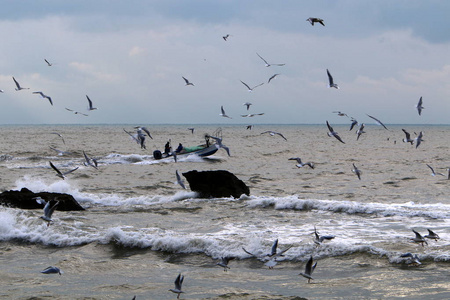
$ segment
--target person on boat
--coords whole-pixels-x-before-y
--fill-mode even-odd
[[[169,154],[171,152],[170,141],[168,141],[165,145],[164,155],[165,154]]]
[[[176,153],[180,153],[183,149],[184,148],[182,144],[180,142],[179,145],[176,150]]]

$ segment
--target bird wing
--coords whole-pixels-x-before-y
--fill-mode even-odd
[[[269,63],[257,53],[256,53],[265,63],[265,64],[269,65]]]
[[[51,161],[49,161],[50,166],[60,175],[62,176],[63,175],[60,170],[59,170],[53,165]]]
[[[329,85],[331,86],[335,83],[333,83],[333,78],[330,73],[328,69],[327,68],[327,73],[329,81]]]
[[[66,175],[73,172],[79,168],[80,167],[77,167],[64,173],[62,174],[65,175]]]
[[[17,88],[18,89],[20,89],[21,88],[19,84],[15,78],[13,77],[12,76],[13,81],[14,81]]]
[[[275,77],[279,75],[280,74],[275,74],[273,75],[269,78],[268,82],[269,84],[271,80],[275,78]]]
[[[145,131],[150,138],[153,139],[149,131],[146,127],[141,127],[141,129]]]
[[[387,128],[381,121],[374,117],[367,114],[366,115],[376,121],[379,125],[383,126],[386,130],[388,130]]]
[[[278,239],[276,239],[273,244],[271,249],[271,253],[270,255],[272,256],[276,254],[277,250],[278,243]]]
[[[287,141],[287,140],[284,136],[284,135],[280,133],[275,133],[280,136],[285,140]]]
[[[406,140],[410,140],[410,133],[409,133],[404,129],[401,130],[405,133],[406,137]]]
[[[264,84],[265,83],[261,83],[257,85],[252,88],[252,89],[256,89],[255,88],[260,86]]]
[[[52,218],[51,217],[53,213],[56,208],[56,207],[59,203],[59,201],[57,201],[51,208],[50,205],[50,201],[49,201],[44,208],[44,213],[48,218]]]
[[[256,255],[248,251],[243,247],[242,246],[243,251],[248,254],[252,256],[256,256]]]
[[[252,90],[246,83],[241,80],[240,80],[242,84],[243,84],[249,89],[247,90]]]
[[[92,103],[92,102],[88,96],[87,94],[86,97],[89,103],[89,108],[92,109],[93,108]]]
[[[186,189],[186,188],[183,182],[182,181],[181,177],[178,172],[178,170],[176,170],[176,176],[178,184],[184,189]]]
[[[330,132],[334,132],[333,128],[331,126],[327,120],[326,122],[327,126]]]

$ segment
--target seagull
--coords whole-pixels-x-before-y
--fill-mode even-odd
[[[301,158],[297,157],[290,158],[287,160],[296,160],[298,164],[296,165],[299,169],[300,168],[304,166],[307,165],[311,168],[314,169],[314,164],[310,162],[304,163],[302,163]]]
[[[244,84],[247,88],[249,92],[252,92],[254,88],[255,89],[257,87],[258,87],[264,84],[264,83],[259,84],[251,88],[250,87],[250,86],[246,84],[246,83],[241,80],[240,80],[242,84]]]
[[[253,126],[254,125],[247,125],[246,128],[248,130],[252,130]]]
[[[423,237],[430,239],[434,239],[436,241],[441,238],[438,236],[440,235],[438,235],[431,230],[430,229],[426,229],[428,230],[428,235],[426,235]]]
[[[407,262],[408,264],[412,264],[418,266],[416,265],[421,265],[421,263],[417,254],[413,255],[413,254],[409,252],[401,255],[399,256],[402,258],[407,258]]]
[[[354,128],[354,126],[358,124],[358,121],[356,119],[352,118],[351,120],[352,122],[350,126],[349,132],[350,131]]]
[[[217,265],[222,267],[224,268],[224,272],[227,272],[227,269],[231,269],[230,268],[228,265],[229,261],[235,259],[235,257],[222,257],[220,262],[218,263],[217,264]]]
[[[87,101],[88,99],[89,106],[88,110],[90,111],[95,110],[97,110],[97,108],[93,107],[92,102],[88,96],[89,95],[86,95]]]
[[[424,109],[424,107],[422,105],[422,97],[420,97],[418,104],[416,106],[419,116],[421,115],[422,109]]]
[[[358,136],[357,135],[356,140],[359,140],[359,136],[360,138],[361,134],[366,133],[364,130],[364,123],[361,123],[361,125],[359,125],[359,129],[356,132],[356,133]]]
[[[53,220],[52,221],[51,217],[56,207],[59,203],[59,201],[57,201],[52,207],[51,205],[51,201],[46,202],[45,200],[40,197],[39,197],[38,197],[32,199],[35,199],[37,203],[45,205],[44,206],[44,215],[40,217],[42,219],[47,222],[47,227],[51,225],[50,224]]]
[[[88,157],[84,150],[83,151],[83,152],[85,160],[84,165],[87,166],[92,166],[93,168],[98,169],[98,164],[96,160],[97,159],[92,159]]]
[[[47,98],[52,106],[53,106],[53,103],[51,97],[50,97],[46,95],[42,92],[40,91],[36,91],[38,92],[33,92],[33,94],[38,94],[43,98]]]
[[[224,40],[224,41],[228,41],[226,40],[232,35],[229,34],[227,34],[221,38],[225,39]]]
[[[137,135],[133,135],[133,134],[127,131],[123,128],[124,132],[126,132],[129,136],[130,134],[130,136],[136,143],[140,144],[140,142],[137,137]]]
[[[69,152],[68,152],[57,149],[50,146],[48,147],[52,150],[53,150],[58,153],[59,156],[66,155],[64,154],[69,155],[73,153]]]
[[[334,88],[339,89],[339,86],[338,85],[334,83],[333,78],[330,73],[328,69],[327,68],[327,73],[329,81],[329,85],[328,86],[329,88],[333,87]]]
[[[211,136],[209,137],[213,138],[216,142],[216,144],[215,144],[217,149],[223,148],[224,149],[225,149],[228,155],[228,156],[232,156],[230,155],[230,151],[228,147],[222,144],[222,139],[217,137]]]
[[[257,53],[256,53],[264,62],[266,67],[269,67],[273,65],[276,66],[283,66],[286,64],[270,64],[262,57]]]
[[[275,74],[273,75],[269,78],[269,79],[267,83],[271,83],[270,82],[273,78],[274,80],[276,76],[281,75],[279,74]]]
[[[175,288],[174,289],[170,289],[168,290],[174,293],[178,294],[177,299],[179,299],[181,293],[185,293],[180,289],[182,288],[182,284],[184,279],[184,276],[181,275],[181,272],[177,277],[174,283],[175,284]]]
[[[63,173],[54,166],[50,160],[49,162],[51,167],[57,172],[56,176],[57,176],[63,179],[63,180],[65,179],[65,175],[66,175],[73,172],[74,171],[78,169],[78,167],[76,168]]]
[[[335,113],[339,116],[347,116],[348,118],[348,115],[347,114],[340,111],[333,111],[333,113]]]
[[[408,142],[412,145],[414,143],[414,139],[411,139],[410,137],[410,133],[409,133],[404,129],[401,130],[405,133],[406,137],[406,138],[401,141],[406,142]]]
[[[226,114],[224,110],[223,106],[221,106],[221,112],[220,116],[232,119],[232,118],[227,115]]]
[[[65,145],[65,141],[63,137],[60,133],[54,132],[50,133],[53,134],[54,134],[59,136],[62,140]]]
[[[352,172],[356,174],[357,175],[359,180],[361,180],[361,176],[362,172],[358,169],[354,163],[353,162],[353,167]]]
[[[423,133],[421,130],[419,134],[414,140],[416,144],[416,150],[420,144],[424,140],[422,139]]]
[[[183,189],[186,189],[185,184],[184,186],[183,179],[182,181],[180,174],[179,176],[178,170],[176,170],[176,174],[177,182]]]
[[[182,76],[183,80],[184,78],[185,84],[186,86],[190,86],[188,85],[194,86],[194,84],[190,82],[189,81],[189,80]]]
[[[415,234],[415,238],[411,238],[411,241],[421,244],[423,247],[424,245],[424,243],[428,245],[428,244],[424,238],[421,234],[414,230],[412,230]]]
[[[141,149],[146,149],[145,142],[145,137],[146,135],[142,133],[142,130],[138,129],[137,132],[137,138],[139,145],[140,143]]]
[[[374,117],[367,114],[366,115],[376,121],[377,123],[378,124],[382,126],[387,130],[388,130],[387,128],[381,121]]]
[[[247,107],[247,110],[249,110],[249,109],[252,104],[253,103],[247,102],[243,103],[243,105]]]
[[[28,88],[24,88],[20,86],[20,85],[14,77],[12,77],[13,81],[14,81],[16,86],[15,90],[18,91],[25,89],[30,89]]]
[[[284,136],[284,135],[278,132],[272,131],[267,131],[260,133],[262,134],[269,133],[271,136],[278,135],[282,137],[283,139],[287,141],[287,140]]]
[[[322,22],[325,20],[319,18],[311,17],[309,18],[305,21],[309,21],[313,27],[314,25],[314,23],[319,23],[324,26],[326,25]]]
[[[330,240],[335,238],[335,236],[320,236],[317,231],[315,225],[314,228],[314,232],[315,236],[314,243],[318,245],[319,245],[325,240]]]
[[[191,131],[192,135],[194,132],[195,128],[186,128]]]
[[[152,139],[153,139],[149,131],[146,127],[139,126],[133,127],[138,130],[136,131],[141,131],[141,130],[145,131],[148,136]]]
[[[80,114],[85,116],[89,116],[88,115],[77,111],[71,110],[73,109],[65,108],[67,110],[71,112],[74,112],[74,114]]]
[[[305,267],[305,271],[306,272],[298,274],[308,279],[308,282],[309,284],[312,279],[313,281],[312,275],[317,265],[317,261],[313,266],[313,258],[311,255],[310,258],[307,263]]]
[[[276,239],[273,244],[271,248],[271,253],[265,255],[271,258],[281,257],[285,255],[282,255],[292,247],[293,246],[290,246],[279,252],[277,252],[278,243],[278,239]]]
[[[52,66],[54,64],[51,63],[46,59],[43,60],[47,63],[48,66]]]
[[[252,117],[260,115],[264,115],[264,113],[256,113],[258,114],[254,114],[240,115],[243,117]]]
[[[345,144],[339,136],[337,132],[335,132],[328,122],[329,121],[326,121],[328,129],[329,129],[328,136],[333,136],[342,143],[344,143]]]
[[[439,173],[435,173],[434,169],[428,164],[426,164],[431,170],[432,173],[430,174],[433,176],[440,175],[445,176],[445,174]]]
[[[41,273],[46,274],[57,274],[61,275],[62,273],[62,272],[58,267],[50,266],[48,267],[42,271],[41,272]]]

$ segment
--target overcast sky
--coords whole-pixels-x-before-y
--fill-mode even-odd
[[[332,111],[342,111],[362,122],[372,123],[365,114],[370,114],[389,124],[450,124],[450,1],[386,0],[382,1],[339,0],[287,1],[200,0],[178,1],[96,0],[76,1],[45,0],[23,1],[3,1],[0,13],[0,77],[1,101],[0,124],[130,123],[135,124],[179,123],[184,124],[212,123],[229,124],[288,123],[297,124],[348,123],[348,119],[335,115]],[[326,69],[329,69],[340,89],[328,88]],[[309,17],[322,17],[326,26],[306,22]],[[34,91],[41,91],[53,98],[54,105],[36,95]],[[99,110],[87,112],[87,94]],[[421,96],[425,108],[420,117],[415,107]],[[286,63],[282,66],[266,67],[256,52],[270,63]],[[250,94],[240,80],[251,86],[264,83]],[[23,86],[31,89],[16,91],[12,76]],[[65,108],[90,114],[86,117],[68,112]],[[222,104],[231,119],[219,116]],[[240,117],[248,113],[266,113],[252,118]],[[188,78],[196,86],[185,86],[182,76]],[[268,78],[277,73],[281,74],[269,83]],[[247,113],[244,102],[253,103]],[[221,36],[231,34],[226,42]],[[49,68],[44,59],[54,64]]]

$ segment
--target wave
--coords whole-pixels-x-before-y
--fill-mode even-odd
[[[386,217],[391,216],[416,217],[423,217],[435,219],[448,219],[450,216],[450,205],[440,203],[434,204],[421,204],[413,202],[389,204],[381,203],[365,203],[353,201],[332,200],[301,199],[296,196],[291,196],[278,198],[270,197],[254,197],[246,203],[250,207],[273,207],[279,210],[285,209],[298,210],[314,210],[327,211],[339,213],[379,215]]]

